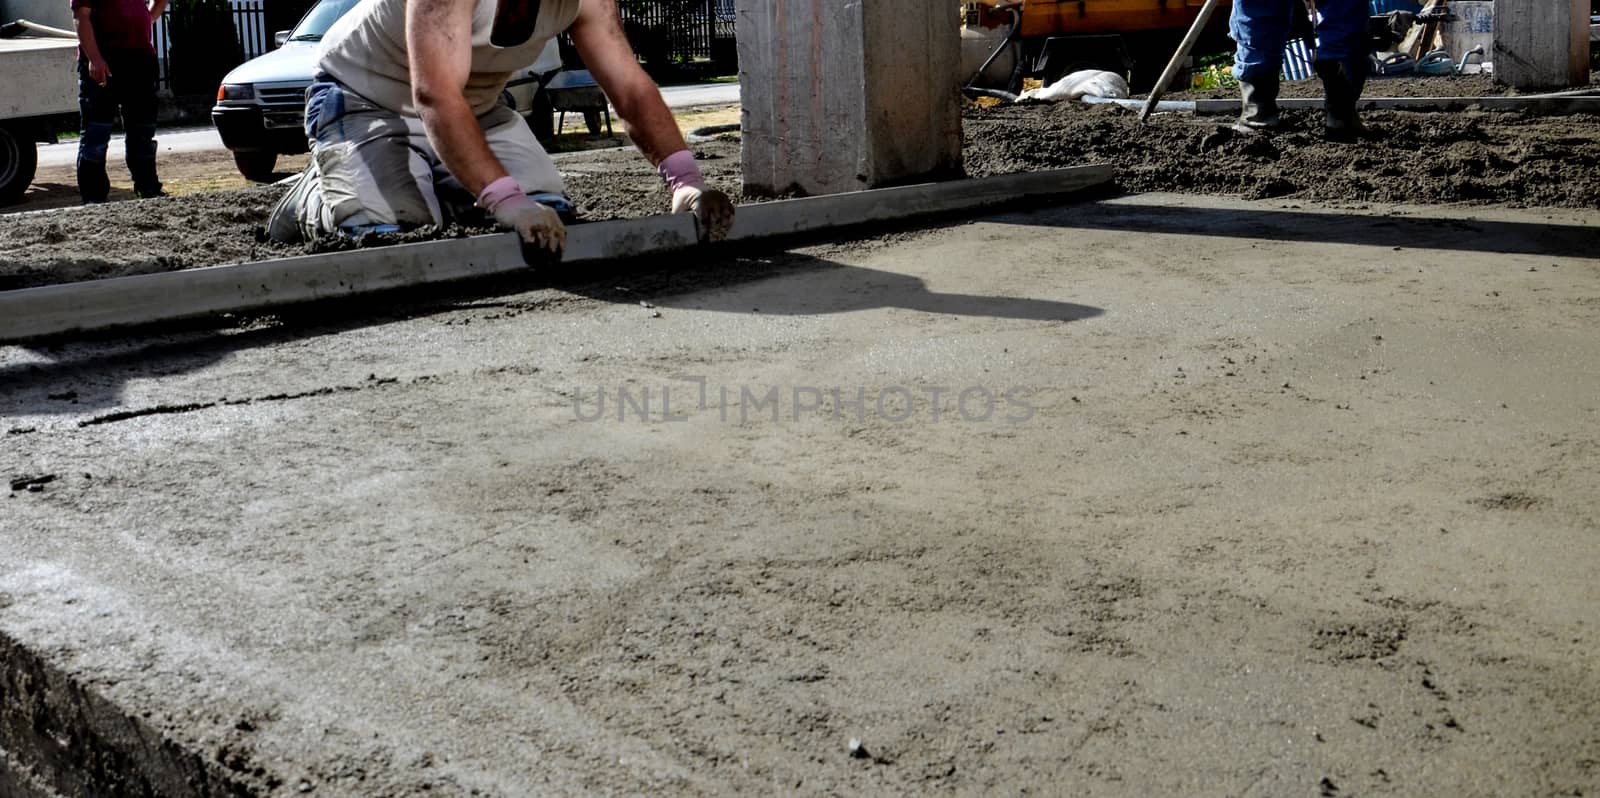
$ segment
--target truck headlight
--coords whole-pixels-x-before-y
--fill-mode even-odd
[[[254,99],[254,89],[252,84],[221,84],[218,89],[217,100],[222,101],[245,101]]]

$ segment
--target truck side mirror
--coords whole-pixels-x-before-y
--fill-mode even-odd
[[[279,31],[274,34],[274,42],[275,48],[281,48],[287,41],[293,31],[287,30]]]

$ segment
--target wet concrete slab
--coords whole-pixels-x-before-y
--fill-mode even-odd
[[[239,320],[237,326],[0,351],[0,470],[17,485],[0,503],[0,746],[66,795],[517,795],[592,792],[975,792],[1067,789],[1083,794],[1354,792],[1551,793],[1595,789],[1600,540],[1600,350],[1600,219],[1593,211],[1436,208],[1369,209],[1142,195],[719,262],[600,272],[565,287]]]

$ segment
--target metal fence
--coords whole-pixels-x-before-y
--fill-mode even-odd
[[[635,43],[642,57],[649,57],[648,48],[664,49],[660,55],[671,61],[682,62],[713,58],[719,55],[718,42],[727,43],[733,40],[735,28],[735,0],[620,0],[619,9],[624,25],[640,40]],[[262,55],[273,48],[273,31],[268,30],[264,0],[230,0],[234,27],[246,60]],[[170,85],[167,64],[171,41],[168,32],[169,11],[154,25],[154,37],[160,63],[160,85],[164,88]]]
[[[267,30],[265,0],[230,0],[232,19],[236,35],[242,47],[245,61],[272,50],[272,31]],[[170,9],[153,25],[154,40],[159,62],[159,85],[163,88],[169,88],[168,60],[171,44],[168,28]]]
[[[715,41],[733,39],[735,26],[735,0],[619,0],[619,11],[624,25],[641,57],[648,58],[655,54],[650,50],[661,50],[667,59],[679,62],[713,58]]]

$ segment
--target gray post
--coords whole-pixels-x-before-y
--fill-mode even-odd
[[[1494,73],[1497,81],[1521,89],[1536,89],[1578,87],[1588,84],[1589,24],[1589,0],[1498,0],[1494,13]]]
[[[738,0],[737,34],[741,84],[744,190],[753,194],[827,194],[962,174],[959,25],[956,4],[923,0]]]

